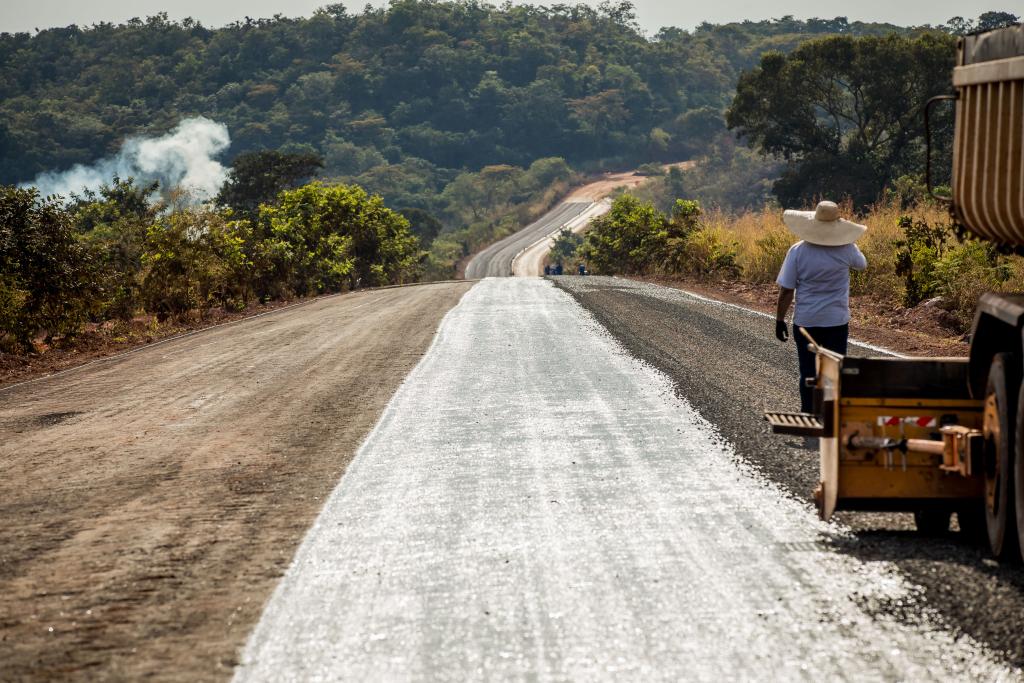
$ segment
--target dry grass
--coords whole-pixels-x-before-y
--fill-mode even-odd
[[[852,294],[870,294],[887,301],[897,302],[902,299],[904,285],[895,272],[897,243],[903,236],[898,224],[900,216],[907,216],[933,224],[948,222],[948,216],[942,207],[923,204],[910,209],[901,208],[898,199],[879,203],[862,213],[856,213],[848,203],[841,207],[842,214],[857,222],[867,225],[869,230],[858,243],[868,260],[869,266],[866,272],[856,274],[852,283]],[[783,224],[782,211],[769,207],[756,211],[750,211],[734,215],[717,209],[707,212],[702,219],[703,225],[720,233],[736,245],[738,263],[742,269],[742,280],[757,284],[774,282],[787,250],[797,239]]]

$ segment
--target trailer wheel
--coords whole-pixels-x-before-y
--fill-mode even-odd
[[[1016,521],[1013,466],[1016,441],[1014,435],[1017,410],[1017,374],[1015,359],[1011,353],[999,353],[994,356],[988,375],[984,412],[984,430],[985,446],[984,459],[986,524],[990,548],[994,556],[1001,559],[1016,559],[1019,554]]]
[[[1022,556],[1024,556],[1024,385],[1022,385],[1018,397],[1016,415],[1016,424],[1014,458],[1014,485],[1015,517],[1017,528],[1018,547]]]
[[[945,534],[949,532],[952,512],[948,510],[924,510],[914,512],[914,518],[917,531],[923,535],[930,536],[937,536]]]

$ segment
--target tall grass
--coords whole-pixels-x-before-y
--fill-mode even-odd
[[[954,234],[946,208],[925,200],[907,206],[900,196],[890,196],[858,214],[848,202],[840,207],[843,216],[868,226],[868,232],[857,242],[870,264],[864,272],[854,273],[851,280],[851,294],[868,296],[897,308],[915,305],[907,290],[908,277],[928,280],[923,290],[941,298],[942,306],[951,312],[964,330],[969,324],[978,298],[985,291],[1010,291],[1019,289],[1024,281],[1024,258],[998,255],[989,245],[972,240],[961,240]],[[766,207],[760,210],[731,213],[717,209],[708,210],[701,218],[701,231],[707,231],[736,250],[735,260],[740,267],[737,279],[754,284],[773,283],[787,251],[798,239],[783,225],[781,209]],[[941,249],[925,253],[916,245],[907,243],[908,232],[901,226],[901,219],[932,227],[948,238]],[[911,255],[918,269],[910,275],[898,269],[901,250]]]

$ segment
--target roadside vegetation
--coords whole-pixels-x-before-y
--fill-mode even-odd
[[[845,215],[870,226],[860,244],[869,261],[868,271],[853,275],[852,292],[896,312],[926,305],[947,331],[960,334],[968,328],[977,299],[983,291],[1003,291],[1018,287],[1024,272],[1024,259],[1007,255],[958,231],[944,207],[929,197],[923,185],[925,148],[922,109],[930,97],[947,92],[956,47],[953,36],[934,31],[912,36],[835,36],[806,41],[789,53],[766,53],[755,68],[743,74],[725,118],[728,126],[749,149],[720,137],[692,171],[673,170],[631,194],[618,197],[609,214],[597,220],[575,254],[594,272],[680,277],[710,282],[770,286],[794,237],[782,226],[782,208],[810,208],[822,197],[843,201]],[[948,183],[951,163],[952,111],[948,110],[933,119],[932,159],[938,183]],[[1015,16],[991,12],[971,27],[1016,22]]]
[[[145,315],[159,321],[207,316],[211,309],[242,310],[252,302],[344,291],[350,288],[411,282],[420,277],[425,256],[405,217],[385,207],[379,196],[371,196],[357,186],[312,184],[280,191],[275,203],[260,205],[255,217],[244,217],[227,208],[153,203],[148,199],[154,187],[138,187],[130,180],[117,180],[97,193],[71,199],[41,198],[34,189],[0,188],[0,346],[5,351],[27,351],[59,341],[70,342],[88,324],[127,322]]]
[[[617,198],[608,214],[595,220],[582,243],[566,261],[582,260],[594,274],[619,274],[689,279],[715,286],[744,285],[764,289],[764,296],[770,296],[783,258],[796,239],[783,225],[781,208],[770,205],[760,209],[732,212],[716,208],[705,211],[693,200],[677,200],[671,212],[665,213],[647,201],[625,194]],[[844,214],[870,228],[858,244],[868,259],[868,270],[852,274],[851,293],[893,313],[927,307],[926,314],[951,334],[961,334],[969,328],[978,297],[985,291],[1013,291],[1024,281],[1024,258],[1002,254],[991,245],[960,234],[952,227],[946,208],[923,198],[891,195],[858,211],[848,199],[843,206]]]

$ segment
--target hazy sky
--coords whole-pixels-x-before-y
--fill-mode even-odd
[[[715,23],[744,19],[764,19],[790,14],[799,18],[847,16],[850,20],[883,21],[902,25],[937,24],[957,15],[972,18],[987,10],[998,9],[1011,11],[1016,2],[967,0],[860,0],[856,2],[832,0],[762,0],[758,3],[747,0],[675,1],[653,0],[635,0],[639,19],[645,30],[652,32],[665,25],[691,28],[703,21]],[[38,28],[109,21],[121,21],[134,16],[144,16],[162,11],[177,19],[191,16],[210,26],[218,26],[243,17],[268,17],[278,13],[289,16],[308,15],[316,8],[330,3],[323,0],[235,0],[137,0],[127,3],[122,0],[31,0],[27,2],[0,0],[0,32],[29,31]],[[368,3],[356,0],[344,3],[355,12]],[[546,5],[573,0],[550,0]],[[369,4],[381,6],[381,0]]]

